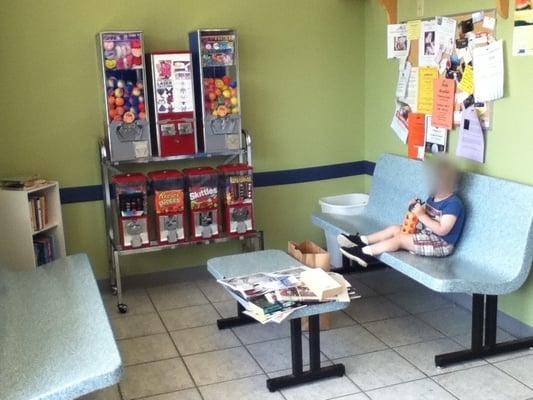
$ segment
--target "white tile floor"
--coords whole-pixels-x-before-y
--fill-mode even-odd
[[[272,393],[266,389],[265,379],[287,373],[290,366],[289,324],[251,325],[223,331],[216,329],[216,319],[234,314],[236,305],[214,280],[207,279],[125,291],[125,301],[129,306],[128,315],[117,314],[114,297],[108,294],[103,296],[125,365],[125,374],[119,386],[87,396],[83,400],[234,400],[299,400],[390,400],[442,399],[481,400],[533,400],[533,352],[525,351],[440,369],[434,366],[433,358],[436,354],[462,349],[469,341],[470,313],[392,270],[379,271],[347,276],[365,297],[355,301],[347,310],[333,314],[332,329],[321,334],[323,363],[342,362],[346,367],[346,376]],[[499,329],[498,334],[501,339],[513,338],[509,333]]]

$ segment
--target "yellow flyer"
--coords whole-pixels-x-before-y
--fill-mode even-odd
[[[473,68],[471,65],[467,65],[464,70],[463,75],[460,82],[458,86],[459,89],[471,95],[472,94],[474,93],[474,73]]]
[[[434,80],[438,78],[438,68],[434,67],[419,67],[419,79],[418,102],[418,112],[425,114],[431,114],[433,110]]]
[[[421,20],[412,20],[407,22],[407,36],[408,40],[419,40],[420,36],[421,28]]]

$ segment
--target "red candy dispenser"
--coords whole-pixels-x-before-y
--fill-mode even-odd
[[[218,171],[210,167],[187,168],[183,171],[187,177],[188,187],[188,194],[190,207],[191,235],[191,240],[205,240],[215,238],[220,235],[220,213],[218,191]]]
[[[156,224],[157,239],[159,244],[170,244],[185,241],[186,237],[184,213],[185,213],[185,205],[184,178],[183,174],[176,170],[163,170],[149,173],[149,177],[152,183]]]
[[[217,167],[223,174],[222,186],[224,203],[225,223],[226,231],[228,235],[235,236],[241,235],[255,230],[255,219],[253,205],[253,168],[245,164],[230,164]]]
[[[195,113],[192,64],[191,53],[187,51],[168,51],[166,52],[154,52],[148,58],[148,66],[150,90],[150,111],[154,117],[151,122],[152,126],[152,131],[156,136],[157,154],[162,157],[192,154],[197,153]]]
[[[131,174],[115,175],[112,180],[115,186],[115,190],[119,215],[120,242],[124,248],[136,248],[149,245],[148,223],[147,210],[147,181],[145,175],[141,173],[129,173]]]

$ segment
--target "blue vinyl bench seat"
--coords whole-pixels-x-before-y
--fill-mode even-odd
[[[522,286],[529,274],[533,260],[533,187],[505,180],[468,172],[463,177],[458,193],[466,206],[466,221],[462,237],[451,256],[443,258],[422,257],[403,251],[382,254],[377,258],[382,262],[429,288],[438,292],[473,294],[473,344],[470,356],[459,359],[436,359],[439,365],[478,357],[480,348],[484,348],[482,356],[505,351],[505,346],[494,343],[496,326],[497,296],[513,292]],[[351,216],[317,213],[312,216],[312,222],[329,234],[356,233],[369,234],[392,224],[401,224],[409,201],[414,198],[426,199],[429,193],[427,167],[423,162],[385,153],[377,162],[372,181],[369,202],[361,216]],[[533,339],[529,339],[523,346],[533,345]],[[481,334],[474,332],[486,319],[481,325]],[[511,349],[518,349],[516,342]]]

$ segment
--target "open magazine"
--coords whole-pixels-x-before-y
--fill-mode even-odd
[[[306,286],[300,278],[301,273],[311,268],[304,266],[288,267],[278,271],[267,273],[258,273],[231,278],[218,280],[219,283],[226,287],[230,294],[245,307],[244,313],[262,323],[274,322],[279,323],[286,319],[294,312],[310,304],[333,301],[344,302],[360,297],[351,287],[350,283],[344,279],[342,275],[331,272],[328,274],[342,286],[342,291],[334,297],[321,299]]]

